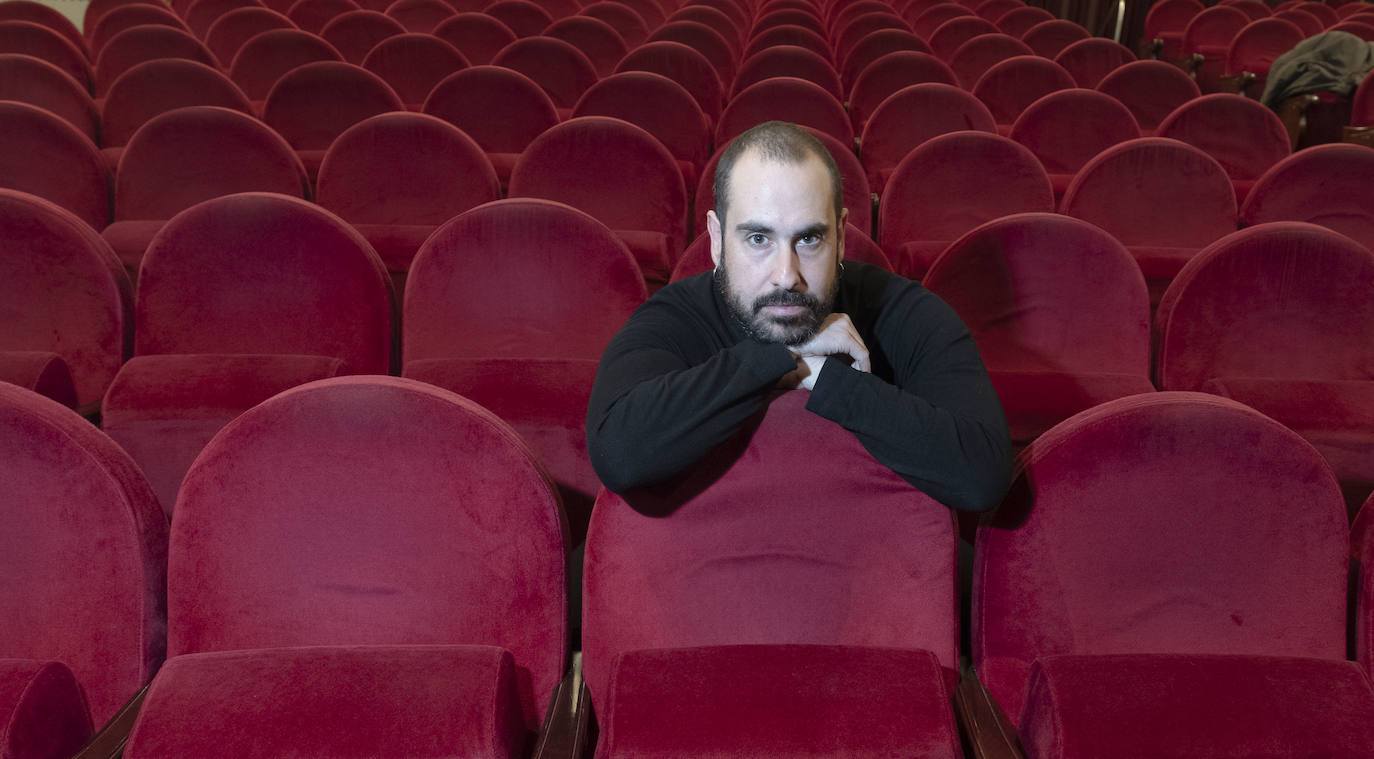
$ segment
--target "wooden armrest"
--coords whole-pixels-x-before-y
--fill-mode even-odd
[[[1202,67],[1205,62],[1205,56],[1200,53],[1195,53],[1179,61],[1178,66],[1195,78],[1198,71]]]
[[[1362,145],[1369,147],[1374,148],[1374,127],[1364,126],[1353,126],[1347,125],[1343,127],[1343,142]]]
[[[1259,80],[1253,72],[1245,71],[1235,75],[1221,77],[1219,81],[1220,92],[1239,94],[1249,96],[1248,90]]]
[[[1138,51],[1138,57],[1141,59],[1158,59],[1164,45],[1164,40],[1160,38],[1155,38],[1151,40],[1143,40]]]
[[[1296,150],[1303,135],[1306,110],[1319,100],[1318,96],[1309,93],[1291,97],[1283,101],[1277,110],[1281,121],[1282,121],[1289,136],[1292,149]]]
[[[582,676],[580,655],[574,661],[568,672],[555,688],[532,758],[537,759],[579,759],[584,756],[590,756],[592,745],[591,701]]]
[[[117,759],[121,757],[146,695],[149,686],[145,685],[90,739],[75,756],[74,759]]]
[[[954,694],[955,706],[960,727],[975,759],[1023,759],[1023,754],[1014,728],[1005,714],[970,668],[961,680]]]

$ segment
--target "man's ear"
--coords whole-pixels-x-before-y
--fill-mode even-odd
[[[718,268],[721,264],[723,249],[723,236],[720,222],[713,210],[707,210],[706,215],[706,224],[708,233],[710,237],[710,251],[713,267]]]
[[[845,231],[847,222],[848,208],[842,208],[839,219],[836,238],[837,262],[842,262],[844,258],[845,240]]]

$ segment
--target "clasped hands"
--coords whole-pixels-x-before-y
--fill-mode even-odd
[[[835,313],[827,317],[810,340],[800,345],[788,346],[796,361],[797,368],[783,376],[778,382],[778,387],[784,389],[803,388],[811,391],[827,357],[833,357],[848,362],[852,368],[864,372],[870,372],[871,368],[868,349],[846,313]]]

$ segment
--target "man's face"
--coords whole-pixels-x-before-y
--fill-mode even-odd
[[[809,340],[832,310],[838,283],[838,268],[843,255],[843,225],[847,209],[835,220],[829,175],[822,161],[810,155],[800,163],[761,160],[757,151],[750,150],[739,157],[731,173],[726,228],[712,210],[707,215],[712,258],[717,270],[717,283],[736,317],[756,340],[798,345]]]

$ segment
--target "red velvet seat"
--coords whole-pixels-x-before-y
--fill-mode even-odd
[[[321,37],[300,30],[278,29],[260,33],[242,46],[228,69],[229,76],[252,101],[259,102],[264,101],[272,87],[283,76],[299,66],[316,61],[343,61],[343,57],[331,44]]]
[[[508,186],[511,172],[520,155],[536,137],[560,122],[555,106],[541,87],[519,72],[502,67],[486,65],[468,68],[451,75],[435,86],[423,108],[425,113],[439,117],[461,129],[487,152],[503,188]]]
[[[1363,755],[1374,745],[1374,694],[1367,679],[1345,662],[1346,559],[1349,535],[1338,489],[1328,467],[1309,444],[1271,419],[1229,400],[1193,393],[1157,393],[1114,400],[1071,418],[1033,442],[1023,456],[1010,495],[976,537],[973,593],[973,664],[978,677],[1015,725],[1028,757],[1235,755],[1239,753]]]
[[[817,14],[817,10],[800,8],[778,8],[764,9],[760,7],[757,19],[752,26],[752,33],[755,37],[761,32],[781,26],[796,26],[808,29],[823,37],[826,33],[826,27],[824,22]]]
[[[1085,222],[1054,214],[1035,213],[1006,216],[978,227],[950,245],[925,275],[923,284],[952,307],[970,330],[1006,413],[1013,443],[1023,445],[1072,415],[1108,400],[1155,390],[1150,380],[1150,307],[1144,279],[1130,254],[1113,237]]]
[[[500,197],[498,179],[481,147],[456,127],[434,116],[410,113],[391,113],[371,117],[347,129],[334,142],[325,155],[318,182],[317,203],[346,220],[367,238],[393,276],[406,273],[422,243],[438,226],[460,212]]]
[[[378,43],[365,57],[362,66],[385,81],[410,110],[419,111],[429,94],[437,84],[452,73],[468,67],[468,62],[456,48],[440,39],[429,34],[407,33],[390,37]]]
[[[1027,6],[1008,12],[997,19],[996,24],[1002,33],[1019,39],[1021,35],[1037,24],[1054,19],[1054,15],[1043,8],[1032,6]]]
[[[430,34],[440,23],[457,14],[455,9],[441,0],[397,0],[386,9],[385,14],[399,21],[409,32]]]
[[[939,2],[927,6],[914,15],[911,10],[906,11],[906,17],[911,21],[911,31],[916,35],[928,43],[935,30],[944,23],[954,18],[966,15],[975,15],[971,9],[954,2]],[[917,7],[914,3],[911,7]]]
[[[589,214],[615,231],[632,251],[649,286],[665,283],[676,259],[685,246],[687,203],[685,187],[676,160],[656,138],[638,127],[618,119],[592,116],[570,120],[550,129],[534,140],[520,157],[511,174],[510,197],[536,197],[563,202]]]
[[[724,87],[715,68],[706,57],[684,44],[665,41],[658,41],[645,44],[633,49],[616,67],[616,73],[637,70],[660,74],[676,81],[691,93],[713,125],[720,117],[724,103]]]
[[[1374,210],[1368,201],[1374,188],[1374,152],[1363,146],[1347,144],[1330,144],[1307,148],[1275,164],[1255,182],[1241,210],[1241,223],[1246,226],[1280,220],[1304,221],[1327,227],[1348,236],[1368,248],[1374,249]]]
[[[923,35],[894,12],[890,10],[861,14],[834,28],[831,37],[836,58],[845,57],[858,41],[871,32],[881,29],[900,29],[914,32],[928,41],[928,35]]]
[[[1068,46],[1082,40],[1090,38],[1089,32],[1079,24],[1064,19],[1040,22],[1026,31],[1020,36],[1021,41],[1028,45],[1036,55],[1053,60]]]
[[[187,7],[183,17],[189,29],[198,39],[205,40],[209,28],[223,15],[233,10],[252,7],[264,7],[260,0],[192,0]]]
[[[872,113],[864,127],[860,141],[860,155],[871,189],[881,196],[889,178],[896,167],[909,152],[931,138],[951,132],[973,130],[996,134],[996,123],[985,105],[966,91],[951,84],[927,83],[905,87],[885,99]]]
[[[263,108],[263,121],[287,141],[297,153],[312,181],[316,178],[325,153],[338,136],[355,124],[378,114],[406,110],[402,100],[388,84],[377,75],[358,66],[338,61],[320,61],[300,66],[283,76],[269,92]]]
[[[1369,368],[1374,355],[1374,311],[1367,296],[1374,279],[1374,253],[1348,238],[1311,224],[1282,222],[1256,225],[1228,236],[1208,247],[1183,269],[1160,304],[1156,328],[1159,334],[1158,375],[1161,387],[1217,393],[1252,406],[1303,435],[1324,454],[1356,506],[1374,486],[1374,375]]]
[[[1113,235],[1128,248],[1141,267],[1151,291],[1151,303],[1156,303],[1170,281],[1197,251],[1236,229],[1235,193],[1229,178],[1216,160],[1191,145],[1163,138],[1141,138],[1110,147],[1088,161],[1071,182],[1060,205],[1060,212],[1090,222]]]
[[[131,345],[133,287],[114,253],[99,235],[75,215],[40,197],[12,190],[0,189],[0,295],[5,330],[0,331],[0,357],[16,353],[44,353],[59,359],[66,373],[71,405],[88,414],[98,410],[100,401]],[[12,368],[36,366],[32,355],[26,361],[6,363]],[[21,384],[13,373],[0,371],[0,380]]]
[[[357,377],[318,382],[285,392],[252,409],[220,432],[187,475],[172,528],[168,585],[168,662],[155,678],[124,755],[131,758],[171,755],[225,757],[261,752],[401,757],[423,755],[519,757],[537,729],[563,672],[567,643],[564,604],[565,535],[556,493],[542,468],[512,430],[470,400],[400,377]],[[196,729],[207,721],[235,726],[227,731]]]
[[[861,15],[877,11],[890,12],[894,10],[893,5],[882,0],[854,0],[854,2],[829,4],[824,10],[825,20],[830,30],[834,31]]]
[[[7,580],[0,595],[5,621],[0,633],[0,711],[6,726],[0,743],[6,756],[18,759],[58,759],[75,755],[95,727],[104,724],[151,679],[164,657],[166,634],[167,523],[135,462],[89,422],[55,402],[0,381],[0,476],[6,484],[6,497],[0,501],[5,527],[5,550],[0,552],[0,566]]]
[[[766,79],[778,77],[793,77],[810,81],[828,92],[838,101],[843,101],[844,92],[838,75],[831,64],[819,54],[807,49],[791,45],[779,45],[767,48],[751,55],[742,62],[731,89],[732,99],[749,87]]]
[[[951,69],[955,71],[961,85],[966,89],[972,90],[985,73],[998,63],[1014,57],[1034,55],[1033,51],[1021,41],[1004,34],[987,34],[976,37],[961,45],[949,61]]]
[[[682,171],[685,188],[695,188],[702,168],[711,155],[711,133],[705,116],[689,92],[668,78],[648,72],[628,71],[603,78],[585,92],[572,111],[572,117],[591,116],[606,116],[620,119],[639,126],[659,140],[677,160]]]
[[[1157,56],[1160,60],[1171,63],[1178,61],[1184,57],[1183,46],[1183,36],[1188,23],[1206,7],[1198,0],[1161,0],[1151,6],[1146,16],[1142,39],[1148,44],[1152,43],[1159,46]]]
[[[56,353],[48,351],[0,350],[0,382],[6,382],[52,400],[68,408],[77,409],[79,404],[71,371],[64,359]]]
[[[151,5],[157,7],[161,10],[171,10],[160,0],[92,0],[83,10],[81,28],[85,36],[89,38],[105,15],[115,10],[131,5]]]
[[[995,23],[1004,15],[1014,10],[1027,7],[1021,0],[985,0],[975,3],[974,10],[979,16]]]
[[[1010,138],[1031,150],[1042,163],[1054,186],[1057,200],[1062,197],[1070,182],[1086,162],[1110,146],[1140,137],[1134,117],[1120,102],[1109,96],[1091,89],[1066,89],[1047,94],[1026,107],[1013,123],[1009,134]]]
[[[72,21],[61,11],[54,7],[32,0],[6,0],[0,7],[0,20],[6,21],[13,20],[35,23],[58,33],[89,58],[85,38]]]
[[[0,186],[37,195],[70,211],[97,230],[104,229],[110,218],[108,170],[98,150],[88,137],[62,118],[36,106],[13,101],[0,101],[0,167]]]
[[[1366,76],[1357,87],[1352,99],[1351,125],[1357,127],[1374,127],[1374,80]]]
[[[148,61],[138,64],[121,75],[110,87],[103,104],[103,143],[112,167],[117,166],[122,150],[112,150],[126,145],[138,128],[154,117],[169,111],[188,106],[217,106],[238,111],[250,116],[254,115],[252,104],[244,93],[226,76],[218,70],[199,62],[175,58]]]
[[[925,42],[911,32],[898,29],[880,29],[866,35],[857,42],[846,57],[842,59],[839,70],[843,84],[848,88],[852,88],[858,77],[867,66],[890,53],[905,51],[931,53],[930,48]]]
[[[674,484],[620,496],[602,490],[588,535],[584,588],[584,673],[601,729],[596,756],[691,755],[798,755],[821,745],[842,756],[960,756],[947,688],[956,666],[955,538],[950,512],[879,464],[848,431],[805,410],[807,392],[795,391],[782,395]],[[864,507],[837,521],[834,506],[864,492]],[[827,451],[799,467],[798,439]]]
[[[1368,17],[1364,17],[1357,19],[1352,19],[1329,27],[1327,31],[1340,31],[1352,34],[1367,42],[1374,41],[1374,18]]]
[[[219,68],[221,64],[205,45],[185,31],[170,26],[144,25],[131,28],[119,33],[103,46],[95,64],[95,93],[97,97],[105,96],[112,85],[122,74],[142,63],[153,60],[175,58],[190,60],[214,68]]]
[[[406,33],[405,28],[397,21],[377,11],[362,9],[341,14],[326,24],[319,34],[341,54],[344,60],[360,66],[370,51],[383,40]]]
[[[1201,95],[1196,83],[1176,66],[1161,61],[1143,60],[1125,64],[1104,77],[1095,88],[1118,99],[1131,111],[1145,136],[1153,136],[1160,123],[1178,107]]]
[[[1102,38],[1093,37],[1075,42],[1065,47],[1053,60],[1071,74],[1078,87],[1093,89],[1109,74],[1124,65],[1137,59],[1130,49],[1119,43]]]
[[[1184,31],[1182,55],[1185,59],[1194,59],[1194,74],[1202,93],[1218,92],[1221,86],[1220,79],[1224,70],[1226,55],[1232,41],[1243,28],[1251,22],[1250,17],[1242,11],[1229,6],[1214,6],[1195,15],[1189,22]]]
[[[486,6],[483,12],[499,20],[507,26],[520,38],[537,36],[555,20],[544,8],[530,0],[498,0]]]
[[[570,16],[557,21],[544,31],[543,35],[564,41],[576,48],[586,56],[599,77],[609,76],[627,51],[627,46],[616,30],[601,20],[586,16]]]
[[[586,90],[599,79],[597,70],[585,54],[567,42],[551,37],[533,36],[517,40],[506,47],[492,60],[492,65],[500,66],[520,72],[541,86],[559,109],[571,109]]]
[[[957,16],[943,23],[930,34],[929,41],[932,52],[942,60],[948,60],[963,43],[981,34],[996,33],[1000,31],[992,22],[976,15],[971,16]]]
[[[114,222],[101,233],[127,267],[136,270],[152,238],[172,216],[204,200],[240,192],[261,191],[308,197],[308,180],[302,163],[286,141],[261,122],[240,112],[218,107],[196,106],[173,110],[153,118],[137,130],[121,156],[115,183]]]
[[[99,21],[93,28],[88,26],[86,35],[89,39],[90,59],[96,59],[106,43],[120,32],[135,26],[148,25],[164,25],[187,31],[184,22],[159,0],[151,2],[135,2],[115,8],[100,17]]]
[[[241,46],[259,33],[273,29],[295,29],[297,25],[284,15],[263,7],[251,6],[228,11],[218,18],[205,34],[204,39],[206,45],[219,61],[232,61]]]
[[[1292,153],[1289,138],[1283,123],[1274,112],[1255,101],[1238,95],[1219,93],[1203,96],[1183,104],[1159,125],[1158,136],[1180,140],[1201,149],[1220,163],[1235,186],[1238,205],[1242,203],[1256,180],[1265,172]]]
[[[845,260],[856,260],[875,265],[889,271],[893,271],[893,266],[881,249],[866,232],[862,231],[852,223],[847,222],[845,226]],[[714,264],[710,255],[710,236],[703,231],[686,249],[674,269],[670,281],[675,281],[714,269]]]
[[[1288,10],[1274,13],[1274,18],[1288,21],[1301,29],[1305,38],[1321,33],[1325,28],[1319,18],[1309,12],[1294,8]]]
[[[987,106],[997,122],[999,133],[1009,134],[1012,126],[1024,110],[1032,103],[1051,93],[1072,88],[1076,85],[1071,75],[1056,63],[1041,56],[1016,56],[995,64],[984,73],[972,89],[973,94]]]
[[[633,10],[644,20],[647,30],[651,31],[666,22],[665,6],[656,0],[615,0]],[[543,0],[549,3],[550,0]]]
[[[489,64],[499,51],[517,39],[515,34],[500,21],[483,13],[471,12],[462,12],[444,21],[435,28],[431,33],[456,47],[473,66]]]
[[[721,82],[733,81],[738,64],[738,54],[725,35],[721,31],[697,22],[682,20],[668,23],[658,29],[648,38],[648,42],[663,41],[676,42],[687,46],[702,54],[713,65]]]
[[[89,92],[100,94],[95,88],[95,80],[85,52],[59,33],[45,26],[28,21],[10,20],[0,20],[0,53],[24,54],[49,62],[77,80]]]
[[[608,0],[587,4],[579,13],[585,15],[604,21],[617,30],[632,51],[645,41],[650,31],[646,22],[640,14],[625,4]]]
[[[321,34],[325,26],[335,18],[351,11],[359,10],[360,6],[353,0],[296,0],[289,8],[286,15],[302,30],[315,34]]]
[[[1309,0],[1294,7],[1309,12],[1317,16],[1327,28],[1337,25],[1340,21],[1340,17],[1338,16],[1333,8],[1315,0]]]
[[[68,74],[47,61],[24,54],[0,53],[0,100],[18,101],[40,108],[60,117],[94,142],[100,138],[100,115],[87,88]]]
[[[135,355],[121,368],[105,398],[103,428],[141,464],[166,512],[171,512],[183,474],[207,441],[233,417],[288,387],[343,373],[386,373],[391,356],[391,298],[384,266],[364,238],[338,217],[300,199],[269,193],[243,193],[202,202],[176,215],[154,240],[140,273],[135,305]]]
[[[685,5],[674,12],[668,20],[669,23],[676,21],[689,21],[701,24],[718,32],[731,46],[737,57],[743,50],[747,25],[744,25],[718,9],[703,4]]]
[[[832,136],[844,144],[852,144],[854,134],[850,120],[839,100],[821,87],[809,81],[793,77],[775,77],[758,82],[745,89],[732,99],[721,115],[715,131],[715,144],[724,145],[753,126],[771,120],[787,121],[816,129]]]
[[[1023,212],[1050,212],[1054,210],[1053,190],[1048,177],[1033,153],[1011,140],[983,132],[963,131],[933,137],[911,151],[897,166],[885,188],[878,213],[878,240],[900,274],[919,280],[949,244],[981,224],[1006,215]]]
[[[1260,0],[1222,0],[1221,4],[1231,6],[1243,11],[1253,20],[1258,20],[1272,16],[1272,11],[1269,6]]]
[[[924,83],[939,83],[957,86],[959,82],[953,71],[933,55],[910,51],[898,51],[886,55],[872,62],[858,75],[849,91],[848,102],[850,117],[856,131],[862,131],[871,115],[889,96],[906,87]]]
[[[1223,75],[1254,77],[1249,81],[1243,83],[1243,92],[1250,92],[1255,98],[1264,91],[1268,73],[1275,59],[1286,53],[1308,36],[1301,28],[1289,21],[1277,18],[1264,18],[1251,22],[1240,30],[1231,41],[1227,49],[1223,66]]]
[[[809,28],[796,25],[783,25],[755,31],[742,52],[742,59],[747,59],[772,47],[781,46],[800,47],[818,55],[829,63],[833,60],[834,55],[830,44],[822,33]]]

